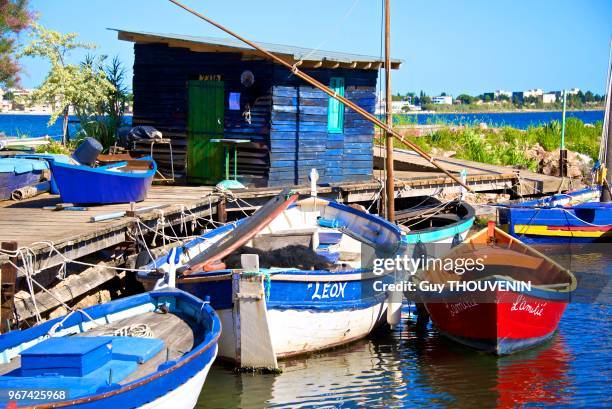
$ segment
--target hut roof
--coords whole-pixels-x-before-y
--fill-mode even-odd
[[[271,43],[257,42],[260,46],[293,64],[302,60],[300,67],[311,68],[331,68],[378,69],[384,65],[384,59],[378,57],[340,52],[326,51]],[[188,48],[193,51],[200,52],[230,52],[239,53],[249,57],[261,56],[258,51],[236,39],[208,37],[201,37],[173,34],[156,33],[139,31],[129,31],[118,29],[110,29],[118,32],[118,39],[138,43],[162,43],[172,47]],[[403,61],[396,59],[391,59],[391,69],[398,69]]]

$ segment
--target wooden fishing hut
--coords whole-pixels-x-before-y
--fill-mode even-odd
[[[262,187],[305,184],[312,167],[318,170],[320,183],[360,182],[372,180],[374,128],[372,124],[321,91],[307,84],[280,65],[263,58],[256,50],[236,40],[117,30],[119,39],[134,42],[135,59],[133,84],[134,104],[133,125],[151,125],[161,131],[165,138],[171,139],[176,173],[189,183],[214,184],[223,179],[226,167],[233,171],[236,160],[238,180],[247,185]],[[291,63],[374,115],[378,73],[384,62],[382,58],[338,52],[330,52],[276,44],[258,43],[276,55]],[[155,145],[154,156],[163,171],[169,164],[169,148],[163,145]],[[391,68],[398,69],[402,61],[391,59]]]

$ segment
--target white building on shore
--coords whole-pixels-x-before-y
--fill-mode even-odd
[[[524,98],[533,97],[541,97],[544,93],[542,89],[529,89],[531,90],[523,91],[523,96]]]
[[[452,105],[453,101],[453,100],[452,96],[448,95],[442,96],[435,96],[430,99],[432,99],[432,103],[438,105]]]
[[[557,98],[556,93],[552,92],[548,92],[550,93],[544,93],[542,96],[542,101],[544,104],[548,104],[555,103]]]

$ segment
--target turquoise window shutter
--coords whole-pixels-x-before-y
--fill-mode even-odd
[[[331,97],[330,96],[328,106],[328,133],[343,133],[344,111],[344,104]],[[344,78],[338,77],[332,77],[330,80],[330,88],[340,96],[344,96]]]

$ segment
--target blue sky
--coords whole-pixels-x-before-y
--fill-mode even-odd
[[[424,91],[431,95],[445,91],[454,95],[464,92],[475,94],[496,89],[518,90],[538,87],[549,90],[577,87],[603,93],[607,68],[609,43],[612,33],[612,0],[392,0],[392,55],[405,61],[400,70],[393,72],[393,92]],[[381,0],[317,0],[299,1],[277,0],[226,0],[222,1],[184,0],[191,6],[253,40],[286,44],[374,55],[380,55],[381,27]],[[202,22],[165,0],[31,0],[31,7],[40,14],[39,22],[49,28],[63,32],[78,32],[83,40],[98,44],[98,53],[118,56],[131,68],[133,61],[132,44],[117,40],[115,32],[107,31],[108,27],[159,32],[226,37],[219,30]],[[25,87],[37,86],[43,80],[48,68],[39,61],[27,58],[22,61],[26,70],[22,82]],[[83,54],[72,54],[73,61],[82,60]]]

